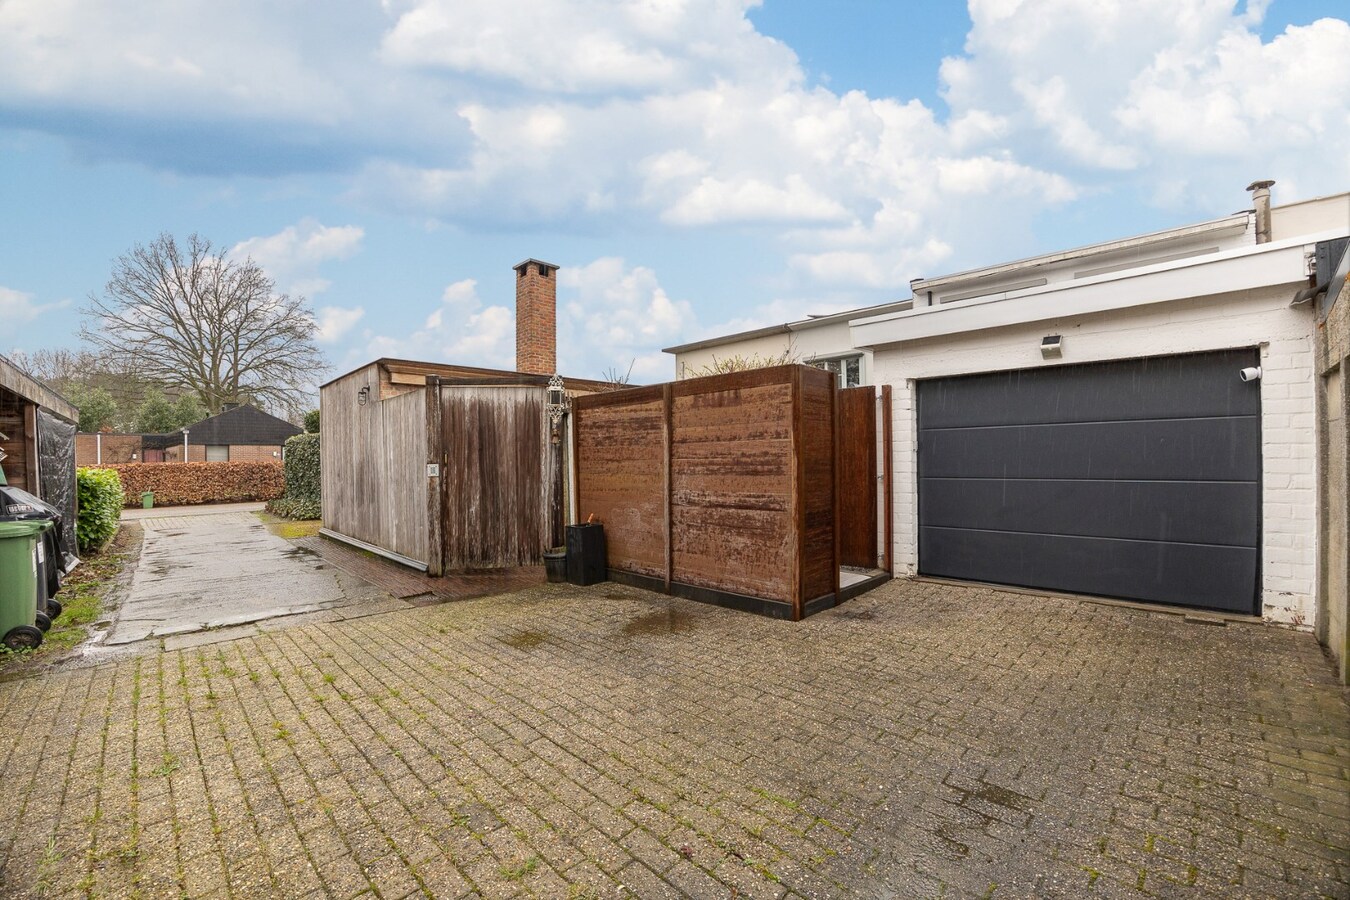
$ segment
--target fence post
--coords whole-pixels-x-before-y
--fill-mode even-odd
[[[665,592],[670,593],[673,580],[673,527],[672,523],[673,505],[673,482],[672,461],[673,439],[673,387],[671,383],[666,383],[663,388],[664,451],[663,458],[665,545]]]
[[[425,391],[426,406],[427,522],[427,573],[431,576],[442,576],[444,572],[444,499],[445,466],[442,423],[441,379],[437,376],[427,376]]]

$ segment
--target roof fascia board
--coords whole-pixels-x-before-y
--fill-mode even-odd
[[[0,356],[0,385],[30,402],[72,423],[78,422],[79,412],[75,406],[51,388],[34,378],[4,356]]]
[[[1015,303],[1003,303],[1001,296],[949,307],[931,307],[908,314],[857,320],[849,324],[853,346],[864,348],[953,334],[1221,294],[1266,287],[1307,283],[1304,238],[1295,242],[1260,245],[1260,252],[1232,253],[1219,260],[1210,255],[1200,264],[1166,264],[1131,273],[1055,285],[1018,294]],[[1198,291],[1196,267],[1207,267]]]
[[[911,298],[872,306],[848,310],[837,313],[809,318],[747,331],[730,334],[665,348],[663,352],[675,354],[786,333],[794,333],[844,321],[850,321],[861,313],[880,315],[909,308],[913,302]]]
[[[675,346],[664,348],[662,352],[675,354],[708,348],[730,343],[790,333],[789,325],[784,323],[732,334],[710,338]]]
[[[1250,214],[1244,212],[1220,219],[1191,226],[1090,245],[1035,257],[1028,258],[929,279],[915,280],[911,285],[915,293],[931,291],[965,281],[996,277],[1023,269],[1029,269],[1085,257],[1100,255],[1230,230],[1244,230],[1249,226]]]

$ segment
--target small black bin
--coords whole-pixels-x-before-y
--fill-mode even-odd
[[[583,586],[607,581],[607,567],[605,538],[602,524],[598,523],[568,525],[566,532],[566,561],[567,579],[569,583]]]

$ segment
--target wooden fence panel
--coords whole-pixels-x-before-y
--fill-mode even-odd
[[[424,474],[425,422],[423,390],[382,401],[378,399],[378,367],[373,364],[326,385],[321,392],[323,525],[332,531],[424,563],[427,559],[426,486]],[[360,403],[357,392],[368,385],[371,390]]]
[[[871,386],[839,390],[840,541],[842,565],[869,568],[877,566],[877,441],[876,390]]]
[[[801,418],[798,428],[799,452],[802,456],[803,482],[799,488],[803,510],[801,555],[802,565],[802,584],[801,599],[804,604],[836,591],[838,571],[835,543],[835,415],[836,376],[828,371],[810,368],[801,370]]]
[[[576,406],[573,413],[579,460],[577,484],[577,515],[582,522],[593,514],[604,524],[609,567],[661,579],[666,577],[665,441],[666,425],[664,394],[660,387],[626,391],[601,398],[615,401]]]
[[[808,367],[782,366],[578,398],[573,409],[578,518],[594,513],[605,525],[609,567],[614,577],[688,597],[795,619],[839,601],[841,461],[839,445],[843,419],[834,374]],[[874,512],[870,543],[876,541]],[[875,484],[868,494],[875,503]]]
[[[794,585],[796,529],[792,520],[792,433],[793,385],[780,375],[779,381],[737,388],[733,379],[725,389],[675,393],[672,410],[671,487],[672,581],[786,603],[790,602]],[[712,379],[705,387],[717,387]]]
[[[445,458],[441,482],[445,493],[443,531],[445,571],[527,565],[541,562],[549,537],[548,508],[548,423],[545,416],[546,390],[537,386],[442,386],[442,429]]]

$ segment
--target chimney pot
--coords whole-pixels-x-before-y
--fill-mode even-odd
[[[516,290],[516,370],[524,373],[550,375],[556,373],[556,277],[557,265],[530,258],[513,267],[517,273]]]
[[[1258,180],[1250,184],[1247,189],[1252,194],[1256,225],[1256,244],[1269,243],[1272,239],[1270,189],[1276,182],[1272,180]]]

